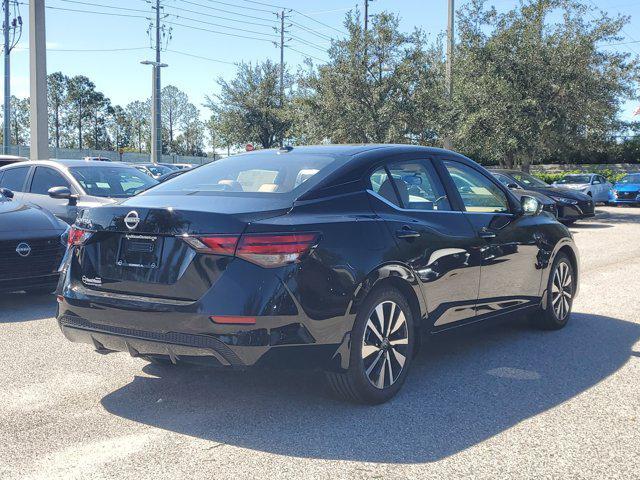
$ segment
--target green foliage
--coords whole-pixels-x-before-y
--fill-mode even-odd
[[[570,174],[579,174],[584,172],[580,170],[567,170],[569,171],[557,172],[537,172],[533,175],[549,184],[551,184],[561,179]],[[622,172],[611,169],[599,169],[596,173],[605,177],[610,183],[614,184],[627,174],[626,172]]]
[[[213,125],[217,124],[223,129],[224,135],[231,144],[240,145],[250,141],[267,149],[278,144],[284,137],[291,126],[290,93],[289,91],[292,81],[288,74],[284,75],[284,92],[281,106],[280,89],[280,67],[269,60],[254,65],[243,63],[238,66],[236,77],[230,81],[219,78],[218,83],[221,88],[220,94],[207,98],[205,104],[213,113],[217,120]]]
[[[456,49],[454,103],[450,129],[456,147],[473,156],[487,158],[509,167],[539,163],[554,157],[567,157],[583,151],[596,151],[611,145],[612,135],[622,127],[616,119],[622,100],[633,98],[639,64],[628,55],[599,47],[605,42],[618,39],[627,20],[623,17],[610,18],[605,14],[595,17],[592,6],[568,0],[524,0],[520,5],[500,15],[483,0],[473,0],[458,13],[460,41]]]

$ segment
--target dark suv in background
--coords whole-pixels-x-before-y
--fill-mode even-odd
[[[502,184],[516,192],[521,189],[539,193],[553,200],[556,204],[555,208],[557,217],[559,221],[567,225],[571,224],[578,220],[595,216],[595,206],[593,198],[587,195],[577,191],[564,188],[552,187],[541,180],[525,172],[516,170],[498,169],[491,169],[489,170]]]

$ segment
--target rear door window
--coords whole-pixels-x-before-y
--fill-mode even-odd
[[[57,171],[48,167],[37,167],[32,179],[30,193],[35,194],[48,195],[48,189],[55,187],[65,187],[70,188],[69,182]]]
[[[30,167],[18,167],[5,170],[0,186],[1,186],[15,192],[23,192],[26,178]]]
[[[422,210],[437,210],[451,211],[451,207],[444,188],[439,179],[435,170],[430,161],[409,161],[390,164],[388,168],[403,205],[405,209]]]

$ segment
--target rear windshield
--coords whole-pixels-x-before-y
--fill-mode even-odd
[[[182,192],[192,194],[204,194],[216,192],[229,192],[237,194],[247,193],[253,195],[272,195],[285,194],[304,189],[322,178],[333,169],[330,165],[335,161],[335,157],[324,155],[301,154],[268,152],[264,153],[238,155],[216,161],[185,173],[166,182],[151,190],[148,194],[162,194]]]
[[[591,179],[590,175],[569,175],[557,181],[558,184],[585,184],[590,183]]]
[[[75,179],[79,182],[86,194],[93,196],[115,198],[126,198],[137,194],[158,183],[156,180],[132,167],[113,167],[106,165],[95,165],[93,166],[72,167],[68,169]]]

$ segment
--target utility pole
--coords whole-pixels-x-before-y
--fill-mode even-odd
[[[19,29],[20,36],[22,32],[22,19],[20,15],[14,18],[10,22],[10,5],[13,0],[3,0],[4,16],[3,28],[4,38],[4,107],[3,154],[9,154],[10,143],[11,139],[10,127],[11,115],[11,106],[10,101],[11,97],[10,80],[10,54],[16,43],[16,29]],[[13,37],[10,39],[11,30],[13,30]]]
[[[280,108],[284,107],[284,56],[285,34],[285,12],[283,9],[280,14],[281,25],[280,26],[280,85],[279,83],[280,91]]]
[[[368,16],[369,16],[368,12],[369,6],[369,2],[372,0],[364,0],[364,29],[365,35],[368,30]]]
[[[45,0],[29,0],[29,41],[30,77],[30,159],[35,160],[49,158],[48,143],[48,119],[47,86],[46,51],[45,12]]]
[[[4,0],[4,22],[3,26],[4,34],[4,114],[3,143],[3,154],[9,154],[10,140],[10,122],[11,118],[10,97],[10,56],[9,33],[9,0]]]
[[[453,90],[452,67],[454,43],[454,14],[455,16],[454,0],[448,0],[448,13],[447,36],[446,61],[445,74],[446,96],[450,109],[452,106]],[[452,149],[453,145],[450,137],[448,135],[443,138],[443,146],[447,149]]]
[[[161,61],[162,38],[166,36],[164,25],[161,24],[161,0],[155,0],[155,18],[154,32],[152,32],[150,27],[149,34],[155,38],[155,61],[142,61],[141,64],[146,65],[152,65],[152,112],[151,131],[152,135],[151,144],[151,163],[159,163],[162,157],[163,146],[162,141],[161,91],[161,68],[169,66]],[[171,37],[171,28],[169,31],[169,40]]]
[[[279,13],[275,13],[280,22],[280,28],[279,26],[280,39],[279,43],[273,42],[275,46],[280,49],[279,81],[279,107],[281,110],[284,106],[285,89],[284,80],[284,70],[285,66],[284,61],[284,50],[288,39],[284,39],[287,32],[286,28],[291,25],[286,25],[285,22],[287,15],[291,10],[283,10]],[[284,146],[284,135],[282,135],[280,139],[280,147]]]

